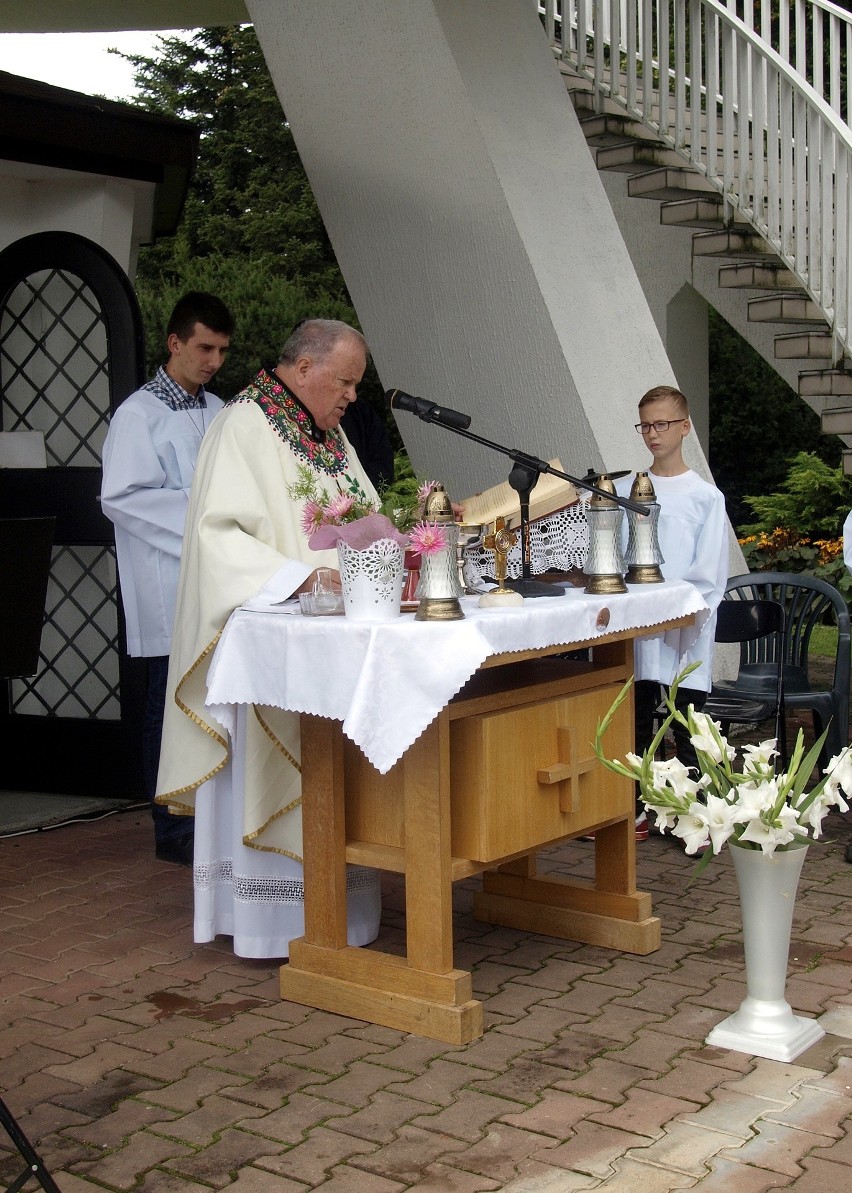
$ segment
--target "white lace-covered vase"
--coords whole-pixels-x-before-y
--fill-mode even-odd
[[[399,617],[404,575],[404,556],[402,547],[391,539],[380,539],[364,549],[355,549],[342,542],[337,544],[345,613],[347,617],[364,621],[385,621]]]

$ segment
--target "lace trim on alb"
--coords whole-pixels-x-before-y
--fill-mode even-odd
[[[196,888],[209,891],[216,888],[231,887],[235,901],[244,904],[271,904],[275,905],[300,904],[304,902],[304,886],[302,878],[268,876],[234,875],[231,859],[224,859],[216,862],[194,864],[193,869],[194,884]],[[348,893],[376,888],[379,881],[378,871],[358,866],[347,866],[346,888]]]

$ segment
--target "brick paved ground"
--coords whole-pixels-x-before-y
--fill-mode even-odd
[[[736,883],[726,856],[688,887],[692,864],[670,839],[654,837],[640,849],[639,887],[651,891],[664,928],[660,952],[642,958],[476,923],[470,913],[474,880],[455,891],[457,965],[473,969],[475,994],[485,1003],[487,1031],[482,1039],[458,1048],[279,1001],[275,964],[235,959],[226,940],[198,947],[192,941],[190,872],[153,860],[148,822],[139,812],[0,841],[0,999],[0,1092],[65,1193],[136,1189],[146,1193],[193,1193],[229,1187],[236,1193],[395,1193],[412,1188],[437,1193],[555,1193],[602,1188],[611,1193],[657,1193],[699,1187],[702,1193],[846,1192],[852,1176],[852,868],[842,858],[850,826],[838,817],[830,826],[831,844],[810,847],[797,900],[787,996],[796,1011],[822,1018],[827,1038],[789,1065],[704,1046],[707,1034],[745,995]],[[547,863],[577,875],[591,875],[593,845],[576,841],[549,852]],[[387,883],[383,937],[400,935],[401,890],[396,878]],[[8,1187],[22,1166],[0,1130],[0,1187]]]

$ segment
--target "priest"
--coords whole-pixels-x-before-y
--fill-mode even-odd
[[[231,734],[205,707],[207,672],[217,641],[231,613],[250,598],[275,601],[310,590],[318,567],[336,568],[336,553],[310,550],[302,503],[291,496],[307,467],[330,497],[340,491],[378,502],[376,492],[338,424],[367,368],[367,346],[360,332],[339,320],[305,320],[290,334],[275,368],[265,369],[224,409],[211,428],[199,454],[188,511],[171,654],[157,801],[177,814],[195,815],[194,938],[200,943],[228,934],[238,956],[287,957],[290,939],[303,934],[299,715],[284,710],[240,705]],[[378,932],[380,902],[377,872],[350,866],[347,878],[350,944],[367,944]]]

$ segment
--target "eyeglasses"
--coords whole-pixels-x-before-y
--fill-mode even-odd
[[[658,433],[662,433],[668,430],[669,426],[685,421],[685,419],[675,419],[671,420],[660,420],[652,423],[646,422],[642,422],[635,424],[635,430],[642,435],[648,434],[652,429]]]

